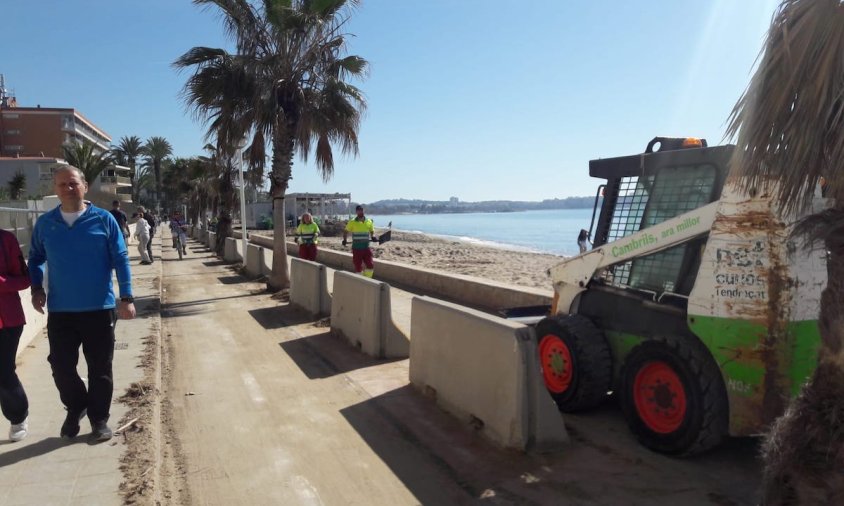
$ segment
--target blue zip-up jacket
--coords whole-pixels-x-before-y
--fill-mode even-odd
[[[32,286],[43,286],[45,262],[49,268],[47,292],[47,309],[52,312],[81,312],[115,308],[112,280],[112,270],[116,270],[121,297],[132,297],[131,278],[128,254],[122,232],[113,216],[107,211],[86,202],[88,209],[69,227],[61,215],[60,206],[38,218],[33,232],[29,257],[29,268]]]

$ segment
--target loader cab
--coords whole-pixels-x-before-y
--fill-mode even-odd
[[[728,164],[734,145],[708,147],[705,140],[682,138],[655,137],[642,154],[589,161],[590,176],[607,180],[602,186],[603,200],[596,199],[592,228],[595,247],[611,242],[700,207],[719,199],[728,171]],[[660,252],[640,257],[599,272],[593,282],[650,294],[655,301],[664,299],[671,304],[684,306],[695,281],[706,236]]]

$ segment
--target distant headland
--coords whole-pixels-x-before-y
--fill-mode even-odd
[[[472,202],[461,202],[457,197],[453,197],[447,201],[439,201],[415,199],[386,199],[366,204],[366,212],[372,214],[429,214],[452,213],[501,212],[512,212],[537,210],[591,208],[594,203],[594,196],[590,197],[569,197],[561,199],[548,199],[541,201],[509,201],[503,200]]]

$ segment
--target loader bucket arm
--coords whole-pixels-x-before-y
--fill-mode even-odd
[[[567,314],[578,294],[585,290],[595,274],[602,269],[640,257],[659,252],[708,233],[714,223],[719,203],[716,201],[614,241],[600,246],[586,253],[565,260],[549,269],[555,293],[555,313]]]

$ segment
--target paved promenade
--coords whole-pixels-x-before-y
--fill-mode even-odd
[[[86,444],[90,426],[88,419],[82,420],[80,433],[72,442],[61,439],[58,435],[66,413],[60,401],[47,360],[49,346],[45,329],[18,357],[17,371],[27,393],[30,405],[28,437],[21,442],[11,443],[7,440],[8,422],[3,418],[0,426],[0,506],[90,505],[105,506],[123,504],[119,489],[123,478],[119,462],[125,448],[123,436],[117,435],[110,441],[94,445]],[[115,431],[129,408],[117,400],[132,383],[140,380],[144,371],[139,367],[144,338],[160,331],[159,290],[162,263],[158,261],[148,266],[139,265],[136,242],[129,246],[132,263],[133,286],[138,316],[132,321],[119,320],[116,329],[116,349],[114,355],[114,397],[109,424]],[[87,370],[80,350],[80,376],[87,382]],[[156,256],[160,256],[160,238],[156,236],[153,248]],[[24,304],[29,304],[28,291],[21,293]]]
[[[323,322],[314,321],[264,291],[264,283],[244,278],[198,243],[191,241],[186,259],[179,262],[165,232],[163,249],[157,237],[153,249],[165,257],[150,266],[140,266],[133,256],[133,273],[139,318],[118,323],[112,428],[117,429],[129,408],[116,400],[144,374],[141,365],[145,338],[152,335],[163,346],[161,432],[154,422],[149,428],[152,452],[163,449],[162,469],[135,456],[129,482],[134,486],[156,476],[154,487],[134,496],[144,504],[185,505],[432,505],[631,505],[676,504],[708,506],[755,504],[758,471],[753,440],[734,441],[698,459],[673,459],[644,450],[630,435],[612,398],[594,413],[565,416],[573,443],[558,454],[537,456],[502,450],[476,434],[466,421],[448,415],[408,384],[408,360],[374,360],[331,334]],[[9,443],[0,434],[0,505],[122,505],[121,484],[127,481],[119,465],[127,448],[123,435],[96,446],[87,445],[88,421],[73,443],[57,437],[64,413],[49,370],[46,337],[42,334],[19,357],[19,373],[30,397],[30,434],[23,442]],[[394,319],[401,328],[409,323],[411,294],[392,289]]]

